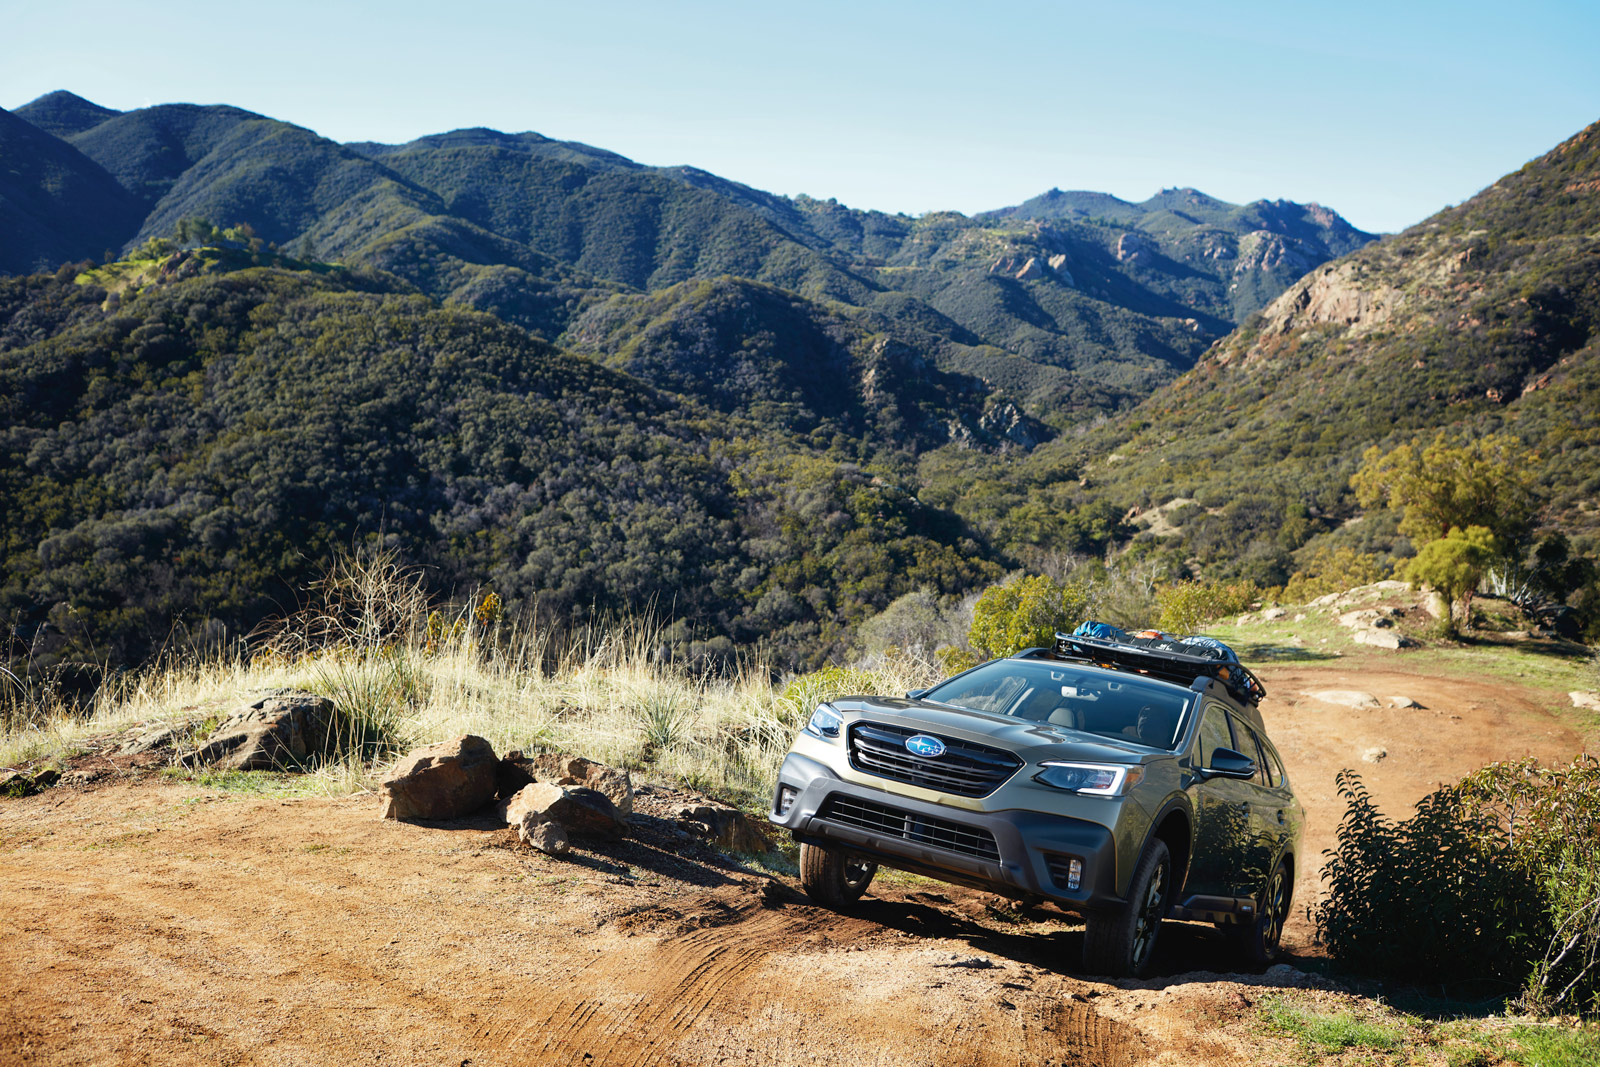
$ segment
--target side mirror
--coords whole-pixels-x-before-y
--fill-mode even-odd
[[[921,698],[928,690],[927,688],[921,688],[908,691],[906,694],[907,699],[916,700]]]
[[[1254,760],[1235,750],[1224,748],[1218,748],[1213,753],[1211,765],[1199,771],[1202,778],[1220,777],[1233,779],[1248,780],[1256,776],[1257,766]]]

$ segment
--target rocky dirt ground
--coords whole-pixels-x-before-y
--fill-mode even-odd
[[[1076,974],[1082,929],[1045,909],[1020,915],[992,897],[903,876],[883,876],[852,916],[808,906],[789,877],[742,864],[685,839],[642,795],[635,837],[615,843],[584,843],[554,859],[517,847],[514,832],[484,820],[422,826],[378,820],[376,797],[314,798],[243,794],[126,767],[124,760],[24,799],[0,801],[0,1064],[784,1064],[1093,1065],[1305,1062],[1292,1040],[1263,1029],[1256,1004],[1279,988],[1323,986],[1302,907],[1287,932],[1290,960],[1261,974],[1237,971],[1209,927],[1168,924],[1156,979],[1106,984]],[[1341,767],[1358,766],[1384,809],[1399,814],[1432,788],[1486,762],[1526,754],[1564,761],[1595,740],[1550,691],[1407,671],[1405,654],[1375,652],[1326,664],[1266,667],[1264,716],[1308,810],[1309,856],[1330,845],[1342,810],[1332,779]],[[1378,696],[1380,707],[1350,708],[1306,694],[1350,689]],[[1315,897],[1314,870],[1299,872],[1298,904]],[[1387,707],[1399,695],[1421,707]]]

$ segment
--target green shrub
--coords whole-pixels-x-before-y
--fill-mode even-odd
[[[1533,759],[1492,764],[1423,798],[1411,819],[1385,820],[1355,772],[1341,771],[1337,783],[1348,804],[1335,847],[1321,874],[1329,893],[1311,912],[1319,936],[1334,956],[1354,968],[1395,978],[1441,982],[1466,975],[1501,981],[1508,990],[1522,987],[1524,1002],[1532,1009],[1600,1014],[1600,760],[1585,755],[1565,766],[1543,767]]]
[[[1010,655],[1029,647],[1051,646],[1056,631],[1069,631],[1086,618],[1089,598],[1085,590],[1076,584],[1068,585],[1043,576],[1024,576],[984,590],[976,604],[968,642],[974,650],[990,658]]]
[[[1193,634],[1206,624],[1224,616],[1243,612],[1261,592],[1252,582],[1181,581],[1157,589],[1156,598],[1160,612],[1157,626],[1162,630],[1180,634]]]

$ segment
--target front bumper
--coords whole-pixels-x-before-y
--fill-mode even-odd
[[[1011,896],[1038,895],[1072,911],[1112,910],[1126,903],[1117,893],[1116,844],[1108,827],[1080,819],[1025,810],[984,812],[933,803],[842,780],[825,765],[799,753],[790,753],[782,766],[768,819],[791,832],[797,840],[827,847],[842,847],[888,866]],[[1077,886],[1071,889],[1068,874],[1072,859],[1082,864]]]

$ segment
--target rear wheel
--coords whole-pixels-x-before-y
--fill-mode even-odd
[[[840,850],[827,848],[801,842],[799,853],[800,881],[808,896],[817,903],[832,908],[844,907],[859,900],[877,871],[877,864],[854,857]]]
[[[1157,838],[1149,844],[1136,869],[1125,908],[1115,913],[1091,913],[1086,918],[1083,965],[1086,972],[1117,977],[1145,977],[1150,970],[1161,922],[1165,916],[1171,877],[1170,853],[1165,843]]]
[[[1229,933],[1242,954],[1252,963],[1260,965],[1273,962],[1279,955],[1282,930],[1289,912],[1292,889],[1292,881],[1287,865],[1281,862],[1276,868],[1260,904],[1257,914],[1251,923],[1228,927]]]

